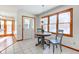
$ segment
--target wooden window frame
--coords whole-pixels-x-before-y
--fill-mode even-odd
[[[58,23],[59,19],[58,18],[59,14],[67,12],[70,12],[70,34],[64,34],[64,36],[73,37],[73,8],[70,8],[56,13],[54,13],[40,18],[42,18],[48,17],[48,28],[47,26],[48,30],[49,33],[49,26],[50,16],[57,15],[57,20],[56,23],[57,21],[56,26],[56,33],[51,32],[53,33],[51,34],[54,34],[58,33]]]
[[[14,17],[10,17],[12,20],[9,19],[8,21],[6,18],[6,16],[2,16],[2,20],[4,21],[4,34],[0,34],[0,37],[9,36],[14,36],[16,34],[13,33],[15,30],[15,22]],[[7,26],[6,22],[9,21],[11,21],[12,22],[12,34],[7,34]]]
[[[54,16],[54,15],[57,15],[57,17],[59,16],[56,13],[49,16],[49,23],[48,26],[50,25],[50,16]],[[58,24],[57,25],[58,21],[56,17],[56,23],[55,24],[56,24],[56,33],[58,28],[57,26]],[[55,32],[50,32],[49,29],[48,32],[52,33],[52,34],[56,34]],[[49,28],[49,27],[48,27]]]

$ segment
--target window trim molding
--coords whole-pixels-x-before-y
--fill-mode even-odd
[[[59,19],[58,21],[58,15],[61,13],[68,12],[69,10],[70,14],[70,34],[64,34],[64,36],[73,37],[73,8],[71,8],[61,11],[51,14],[50,14],[46,16],[41,17],[41,18],[45,18],[48,17],[48,28],[47,26],[48,30],[47,30],[49,33],[49,26],[50,22],[49,24],[50,19],[49,21],[50,17],[50,16],[57,15],[57,19],[56,23],[57,21],[56,26],[56,33],[52,32],[52,34],[56,34],[58,31],[58,23]],[[51,32],[50,31],[50,33],[51,33]]]

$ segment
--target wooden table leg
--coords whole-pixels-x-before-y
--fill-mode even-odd
[[[37,45],[41,44],[41,41],[39,41],[40,37],[38,37],[38,43],[34,46],[39,46]]]
[[[44,50],[44,42],[45,44],[44,40],[44,36],[42,36],[42,45]]]

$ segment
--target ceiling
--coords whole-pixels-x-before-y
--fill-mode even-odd
[[[40,14],[54,8],[58,6],[59,5],[0,5],[0,9],[7,9],[5,10],[9,9],[13,9],[12,10],[16,9],[18,11],[28,12],[28,13],[36,15]]]
[[[32,14],[37,15],[47,11],[51,9],[56,7],[58,5],[18,5],[16,6],[18,10],[23,11],[25,11]]]

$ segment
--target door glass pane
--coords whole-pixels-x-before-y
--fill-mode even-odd
[[[31,19],[31,24],[33,30],[34,28],[34,19]]]
[[[29,29],[30,27],[30,20],[28,19],[24,19],[24,27],[25,29]]]
[[[32,28],[30,29],[34,29],[34,19],[32,18],[24,17],[24,25],[23,23],[24,27],[24,28],[28,29]]]
[[[49,27],[49,31],[52,32],[56,32],[56,24],[50,24]]]
[[[64,30],[65,35],[66,34],[70,34],[70,23],[68,24],[59,24],[59,28],[60,30]]]
[[[4,34],[4,21],[2,20],[0,20],[1,24],[0,32],[0,36],[2,34]]]
[[[7,29],[7,34],[12,34],[12,21],[6,21]]]

